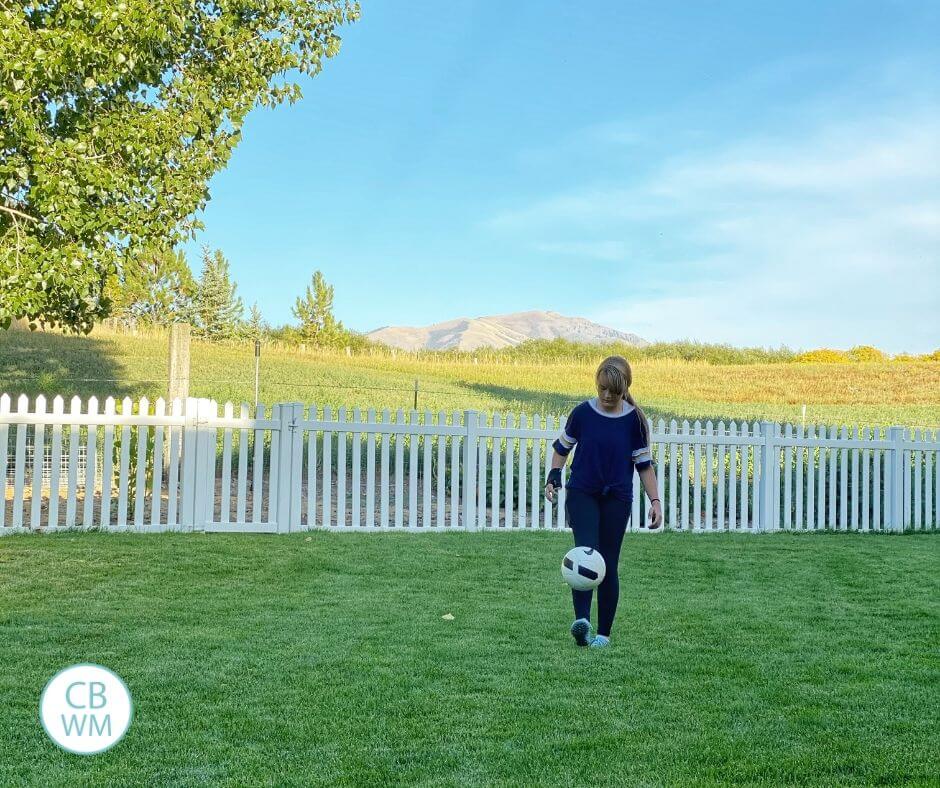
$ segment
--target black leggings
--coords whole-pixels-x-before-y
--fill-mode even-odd
[[[619,598],[618,562],[622,543],[631,510],[630,504],[608,495],[594,495],[578,490],[566,490],[566,511],[568,523],[574,533],[575,545],[597,549],[604,559],[606,566],[605,578],[598,587],[598,618],[597,633],[609,637]],[[576,618],[590,619],[592,592],[571,590]]]

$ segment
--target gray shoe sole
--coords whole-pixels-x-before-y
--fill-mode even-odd
[[[590,640],[589,638],[591,630],[590,623],[582,620],[578,620],[573,623],[570,631],[578,646],[584,647],[590,645]]]

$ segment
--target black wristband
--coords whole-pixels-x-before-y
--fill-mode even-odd
[[[650,499],[650,503],[655,502],[661,502],[660,499],[656,498],[654,499]]]
[[[559,489],[562,487],[561,474],[561,468],[553,468],[549,471],[545,485],[550,484],[554,487]]]

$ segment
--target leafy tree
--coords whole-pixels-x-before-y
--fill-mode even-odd
[[[243,306],[241,299],[236,296],[236,284],[230,279],[229,264],[219,249],[210,254],[208,248],[203,248],[203,268],[191,312],[194,335],[213,340],[232,339],[238,335],[242,326]]]
[[[256,105],[273,106],[300,98],[300,86],[282,78],[294,70],[312,76],[319,72],[323,59],[339,52],[338,27],[359,17],[358,4],[349,0],[239,0],[235,2],[193,2],[186,0],[52,0],[45,2],[0,0],[0,327],[17,318],[87,332],[111,307],[103,292],[108,277],[151,239],[172,243],[188,238],[202,225],[193,216],[207,204],[209,178],[225,167],[239,139],[246,114]]]
[[[302,340],[318,345],[334,344],[339,334],[346,333],[342,323],[335,320],[333,309],[334,288],[327,284],[321,272],[317,269],[312,276],[311,284],[307,286],[304,296],[297,298],[291,312],[300,323],[299,330]]]
[[[133,318],[156,324],[168,324],[186,316],[191,306],[191,300],[196,291],[196,284],[182,251],[158,245],[151,245],[141,250],[110,277],[105,288],[105,295],[111,303],[112,315]]]

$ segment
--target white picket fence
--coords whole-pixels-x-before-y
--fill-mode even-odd
[[[319,527],[340,532],[559,529],[564,527],[564,490],[554,506],[541,493],[562,417],[506,414],[361,411],[283,403],[272,407],[224,404],[205,399],[139,401],[106,399],[101,411],[97,399],[48,402],[0,396],[0,477],[4,486],[0,533],[76,527],[144,531],[181,530],[283,533]],[[870,531],[937,528],[940,517],[940,436],[937,431],[782,425],[770,422],[704,424],[650,423],[652,447],[667,528],[697,531],[853,530]],[[646,499],[637,476],[630,529],[646,530]]]

